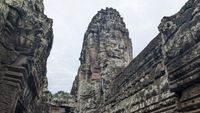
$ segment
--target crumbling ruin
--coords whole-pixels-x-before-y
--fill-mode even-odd
[[[132,59],[132,44],[124,22],[120,15],[115,9],[109,8],[99,11],[94,17],[89,25],[84,37],[83,45],[80,60],[81,64],[76,78],[74,82],[71,94],[66,93],[61,91],[53,95],[47,89],[46,66],[46,61],[51,49],[53,40],[52,25],[52,20],[46,17],[43,12],[44,8],[41,0],[0,0],[0,51],[0,113],[200,113],[200,20],[200,0],[189,0],[178,13],[170,17],[164,17],[161,22],[158,28],[160,32],[136,58]]]
[[[86,74],[82,72],[82,68],[79,69],[79,73],[75,81],[74,86],[72,89],[72,94],[76,95],[77,99],[77,104],[78,113],[184,113],[200,113],[200,91],[199,87],[200,79],[200,42],[200,0],[189,0],[181,10],[176,14],[170,17],[165,17],[163,18],[159,27],[160,32],[138,56],[132,60],[128,66],[124,68],[124,64],[126,61],[119,62],[114,59],[126,58],[131,59],[131,49],[126,48],[131,48],[131,44],[125,44],[126,46],[120,46],[122,41],[127,39],[128,33],[124,25],[116,29],[112,26],[121,26],[115,20],[120,20],[120,16],[114,16],[116,11],[112,9],[108,9],[98,12],[99,16],[95,16],[88,28],[83,45],[83,51],[93,51],[91,52],[84,52],[88,54],[81,54],[81,68],[86,61],[87,63],[85,70]],[[101,64],[102,59],[98,59],[102,57],[100,53],[108,50],[95,49],[92,47],[84,47],[87,46],[86,41],[93,37],[98,40],[96,44],[87,42],[95,47],[107,48],[107,45],[97,45],[100,43],[106,43],[110,45],[109,51],[107,55],[111,54],[111,58],[104,55],[103,58],[108,59],[108,63],[111,59],[117,62]],[[85,84],[90,84],[94,81],[86,79],[86,83],[82,81],[88,76],[97,78],[102,83],[99,85],[92,84],[93,87],[87,85]],[[103,86],[107,86],[107,82],[104,82],[104,72],[107,70],[106,75],[109,81],[109,87],[105,90]],[[94,74],[91,70],[95,63],[96,63],[100,74]],[[109,68],[109,64],[119,71],[116,72]],[[88,61],[94,57],[96,58],[94,63]],[[123,68],[117,69],[116,65],[120,65]],[[114,40],[115,44],[109,44],[109,42]],[[96,96],[97,95],[104,98],[100,98],[100,102]],[[117,36],[121,41],[115,41]],[[101,92],[95,92],[95,91],[101,88]],[[123,49],[116,50],[116,46]],[[126,53],[126,51],[130,53],[124,54],[117,54],[120,53]],[[93,88],[95,86],[99,86],[97,88]],[[95,93],[91,93],[93,89]],[[110,71],[114,73],[109,74]],[[102,39],[108,39],[105,41]],[[131,60],[127,60],[128,63]],[[101,35],[94,35],[99,34]]]
[[[0,113],[30,113],[34,112],[35,108],[39,102],[41,94],[43,89],[46,85],[46,62],[50,52],[53,40],[52,25],[52,20],[46,17],[43,12],[44,8],[43,5],[42,0],[1,0],[0,3],[0,65]]]

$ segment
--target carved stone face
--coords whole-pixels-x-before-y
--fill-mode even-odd
[[[132,58],[132,45],[130,40],[128,37],[128,32],[122,19],[117,11],[111,8],[110,9],[102,10],[93,18],[89,26],[84,38],[84,42],[82,50],[80,59],[81,65],[79,69],[78,76],[79,80],[77,91],[78,92],[77,96],[80,103],[79,108],[81,111],[94,109],[99,106],[99,102],[104,101],[109,93],[109,89],[112,83],[112,78],[128,64]]]

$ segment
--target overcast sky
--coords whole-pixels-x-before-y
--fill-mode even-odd
[[[60,90],[70,92],[74,79],[77,74],[78,68],[80,64],[78,59],[80,55],[83,39],[84,34],[92,18],[100,9],[108,7],[112,7],[118,10],[124,20],[129,31],[130,37],[132,39],[133,47],[133,53],[134,57],[159,33],[157,28],[163,16],[169,16],[174,14],[180,10],[187,0],[44,0],[45,10],[45,14],[49,17],[53,19],[54,41],[53,46],[48,62],[47,68],[48,70],[47,74],[49,83],[49,90],[54,93]]]

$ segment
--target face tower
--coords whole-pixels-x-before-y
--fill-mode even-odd
[[[120,72],[129,64],[132,59],[132,43],[127,29],[122,17],[120,16],[119,12],[112,8],[108,8],[100,10],[93,18],[85,34],[81,53],[80,60],[81,64],[78,71],[78,74],[74,82],[71,94],[76,96],[78,103],[78,109],[79,113],[92,113],[97,107],[103,103],[110,97],[112,81],[117,75]]]

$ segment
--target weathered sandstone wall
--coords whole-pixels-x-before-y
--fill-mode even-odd
[[[46,17],[43,11],[44,9],[42,0],[1,0],[0,3],[0,65],[0,113],[30,113],[34,112],[36,106],[39,102],[42,91],[46,84],[46,64],[47,58],[50,52],[53,40],[52,25],[52,20]]]
[[[184,113],[199,113],[200,111],[200,70],[200,0],[189,0],[181,10],[176,14],[170,17],[164,17],[161,22],[159,26],[159,30],[160,32],[157,37],[153,39],[150,43],[130,64],[124,71],[116,76],[113,81],[112,90],[112,94],[109,100],[95,112],[102,113]]]

